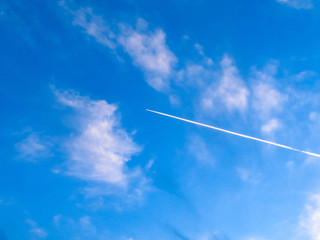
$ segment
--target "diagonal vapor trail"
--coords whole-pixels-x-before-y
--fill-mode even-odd
[[[220,128],[197,122],[190,120],[167,114],[160,112],[152,110],[146,109],[147,111],[155,113],[161,115],[169,117],[176,119],[194,124],[205,127],[228,133],[234,135],[242,137],[265,143],[276,146],[302,153],[316,157],[319,157],[320,159],[320,154],[318,154],[310,152],[297,149],[281,144],[280,144],[266,140],[261,139],[254,137],[238,133]]]

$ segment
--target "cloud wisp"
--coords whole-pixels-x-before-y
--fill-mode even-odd
[[[312,0],[277,0],[278,3],[285,4],[288,6],[293,7],[291,8],[302,9],[312,9],[313,7]]]
[[[18,158],[23,159],[30,162],[35,162],[40,159],[42,158],[46,158],[50,156],[50,150],[47,145],[49,145],[44,141],[43,141],[37,133],[31,133],[30,135],[21,141],[14,145],[16,149],[19,153]]]
[[[246,111],[248,104],[249,91],[246,87],[245,84],[240,76],[238,69],[235,65],[233,59],[226,54],[225,54],[220,64],[221,68],[220,79],[219,85],[217,87],[215,80],[208,88],[207,86],[202,99],[202,105],[204,109],[211,110],[219,103],[226,107],[227,110],[231,112],[237,110],[241,112]]]
[[[42,239],[46,238],[48,234],[47,233],[45,229],[39,227],[37,223],[30,219],[26,219],[26,223],[30,226],[30,230],[29,231],[32,237],[32,239]]]
[[[319,157],[320,159],[320,154],[318,154],[306,151],[301,150],[294,148],[281,144],[273,142],[266,140],[261,139],[254,137],[231,131],[216,127],[201,123],[186,119],[171,115],[156,111],[152,110],[146,109],[147,111],[155,113],[161,115],[169,117],[176,119],[194,124],[205,127],[213,129],[227,133],[245,138],[265,143],[283,148],[299,152],[316,157]]]
[[[177,63],[177,59],[173,52],[169,48],[166,41],[166,33],[161,29],[150,30],[146,21],[142,19],[138,19],[135,27],[129,24],[119,22],[116,24],[107,22],[102,16],[96,15],[90,7],[74,10],[70,8],[63,2],[60,5],[73,15],[73,25],[78,26],[83,29],[86,34],[90,36],[98,42],[113,51],[116,55],[119,49],[130,56],[134,65],[140,69],[144,74],[145,80],[151,87],[160,92],[168,93],[170,89],[170,83],[172,76],[174,73],[174,67]]]
[[[176,64],[177,60],[174,54],[170,50],[166,43],[166,34],[160,29],[153,32],[144,30],[134,29],[128,26],[122,26],[122,33],[118,36],[118,40],[119,44],[123,47],[123,50],[129,54],[133,60],[134,65],[140,68],[145,74],[146,80],[148,84],[156,90],[160,92],[168,92],[170,83],[169,78],[173,71],[173,66]],[[137,23],[142,22],[147,25],[146,21],[139,19]]]

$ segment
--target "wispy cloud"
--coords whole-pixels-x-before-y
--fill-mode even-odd
[[[279,112],[283,109],[284,104],[287,100],[287,96],[280,93],[272,84],[264,82],[258,82],[253,88],[253,107],[257,112],[261,118],[268,118],[271,114]]]
[[[309,114],[309,118],[312,123],[319,124],[320,122],[320,114],[317,112],[312,112]]]
[[[247,109],[248,100],[249,92],[240,76],[237,68],[234,64],[233,59],[228,56],[229,55],[224,55],[222,61],[220,62],[221,68],[221,74],[220,81],[218,85],[214,82],[207,90],[204,95],[202,99],[202,106],[207,110],[212,110],[216,108],[219,103],[221,103],[230,111],[238,110],[239,111],[243,111]]]
[[[288,94],[281,92],[278,88],[277,83],[278,83],[275,77],[278,71],[278,62],[273,61],[266,65],[260,70],[253,68],[251,72],[252,76],[251,83],[252,81],[252,97],[251,101],[252,107],[261,122],[261,132],[268,135],[272,134],[273,132],[277,130],[282,126],[281,122],[276,116],[283,111],[285,105],[289,100]]]
[[[260,70],[253,68],[252,72],[253,78],[252,76],[253,88],[252,86],[253,92],[253,98],[252,103],[253,107],[257,112],[259,117],[263,119],[263,118],[268,119],[272,114],[280,112],[283,109],[284,105],[288,100],[287,94],[282,93],[278,90],[276,85],[277,83],[275,76],[278,70],[277,62],[273,62],[265,66]]]
[[[42,239],[46,238],[48,234],[47,233],[45,229],[39,227],[37,223],[30,219],[27,219],[26,222],[30,227],[29,233],[30,232],[32,240],[33,239]]]
[[[313,195],[309,200],[309,201],[306,205],[303,213],[300,218],[300,226],[304,232],[308,235],[309,239],[314,240],[319,240],[320,238],[320,223],[319,225],[320,219],[320,195]]]
[[[0,205],[8,205],[6,206],[11,205],[15,204],[13,200],[10,200],[2,198],[2,196],[0,196]]]
[[[210,67],[211,64],[205,63],[207,64],[191,63],[193,64],[188,64],[182,69],[178,71],[175,80],[176,85],[183,88],[190,87],[195,88],[206,89],[208,86],[208,82],[212,82],[212,80],[216,78],[218,74],[212,69]]]
[[[269,135],[274,132],[280,128],[281,128],[282,124],[281,123],[278,119],[274,118],[272,119],[265,124],[261,126],[261,132],[267,135]]]
[[[309,9],[313,8],[313,5],[312,0],[278,0],[276,1],[282,4],[285,4],[291,7],[298,9]]]
[[[146,79],[149,85],[158,91],[162,92],[164,91],[168,91],[170,83],[169,82],[169,78],[173,72],[173,67],[177,61],[175,55],[171,52],[166,43],[166,37],[164,32],[160,29],[154,31],[142,30],[136,30],[131,27],[127,26],[123,26],[121,35],[118,36],[118,42],[122,45],[124,49],[133,59],[133,63],[144,71],[146,75]],[[145,21],[141,19],[137,21]]]
[[[39,134],[35,133],[31,133],[25,138],[21,141],[19,142],[15,145],[16,149],[19,153],[18,158],[21,159],[28,161],[36,161],[42,158],[46,158],[51,155],[50,154],[50,150],[47,142],[40,138]]]
[[[200,55],[204,55],[203,48],[200,44],[196,43],[195,42],[194,46],[196,50],[197,50]]]
[[[91,8],[87,7],[88,8],[81,8],[75,11],[71,10],[69,11],[72,12],[74,16],[73,24],[82,27],[88,35],[92,36],[96,41],[112,49],[116,47],[115,37],[117,37],[115,35],[108,25],[107,25],[102,17],[94,14]]]
[[[85,32],[87,34],[94,38],[97,42],[113,50],[120,49],[131,57],[134,65],[141,69],[145,76],[146,81],[151,87],[160,92],[164,92],[168,93],[170,89],[170,79],[173,73],[173,68],[177,61],[176,57],[169,48],[166,42],[166,35],[161,28],[153,31],[148,29],[148,23],[142,19],[138,19],[136,26],[118,22],[119,23],[109,23],[101,16],[94,14],[92,9],[88,7],[74,10],[68,7],[64,1],[59,4],[64,7],[67,11],[73,15],[73,24],[82,28]]]
[[[267,239],[259,237],[253,236],[249,237],[246,237],[241,240],[267,240]]]
[[[200,165],[210,166],[214,166],[215,160],[208,148],[207,143],[198,135],[194,135],[189,137],[189,141],[187,147],[187,148],[189,152],[197,161]]]
[[[128,133],[121,127],[119,118],[116,113],[117,105],[109,104],[103,100],[92,100],[88,97],[84,97],[73,91],[64,91],[54,90],[58,102],[65,106],[72,108],[75,113],[74,121],[78,124],[74,124],[75,134],[69,137],[66,141],[65,147],[68,155],[67,168],[67,174],[74,177],[93,182],[117,185],[123,187],[127,186],[129,178],[140,174],[137,172],[130,172],[126,166],[126,162],[130,160],[132,156],[140,152],[141,148],[136,144]]]
[[[261,181],[261,177],[262,178],[260,173],[254,172],[252,170],[245,168],[241,167],[237,167],[236,170],[238,176],[242,181],[255,184],[259,183]]]
[[[317,76],[317,73],[313,71],[309,70],[304,70],[306,71],[302,71],[296,74],[291,75],[290,78],[292,80],[297,82],[301,82],[314,77]]]
[[[215,231],[211,233],[206,233],[202,234],[195,239],[197,240],[229,240],[230,238],[228,236],[217,231]]]
[[[94,223],[94,219],[90,216],[86,215],[80,217],[76,219],[70,218],[59,214],[53,217],[53,224],[58,231],[61,235],[59,236],[65,239],[95,239],[99,240],[106,239],[113,239],[110,235],[110,231],[106,228],[97,228]]]

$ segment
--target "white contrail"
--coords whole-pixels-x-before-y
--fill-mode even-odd
[[[146,109],[147,111],[162,115],[176,119],[191,123],[209,128],[224,132],[242,137],[258,141],[273,145],[284,148],[299,152],[304,153],[308,155],[314,156],[320,158],[320,154],[312,153],[310,152],[297,149],[284,145],[269,141],[246,135],[234,132],[216,127],[201,123],[189,120],[171,115],[167,114],[152,110]]]

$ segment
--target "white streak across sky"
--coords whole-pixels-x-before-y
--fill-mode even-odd
[[[254,137],[231,131],[216,127],[201,123],[186,119],[178,117],[160,112],[152,110],[146,109],[147,111],[152,112],[158,114],[176,119],[194,124],[205,127],[213,129],[227,133],[245,138],[251,139],[257,141],[269,144],[283,148],[299,152],[316,157],[319,157],[320,159],[320,154],[318,154],[310,152],[297,149],[281,144],[273,142],[266,140],[261,139]]]

